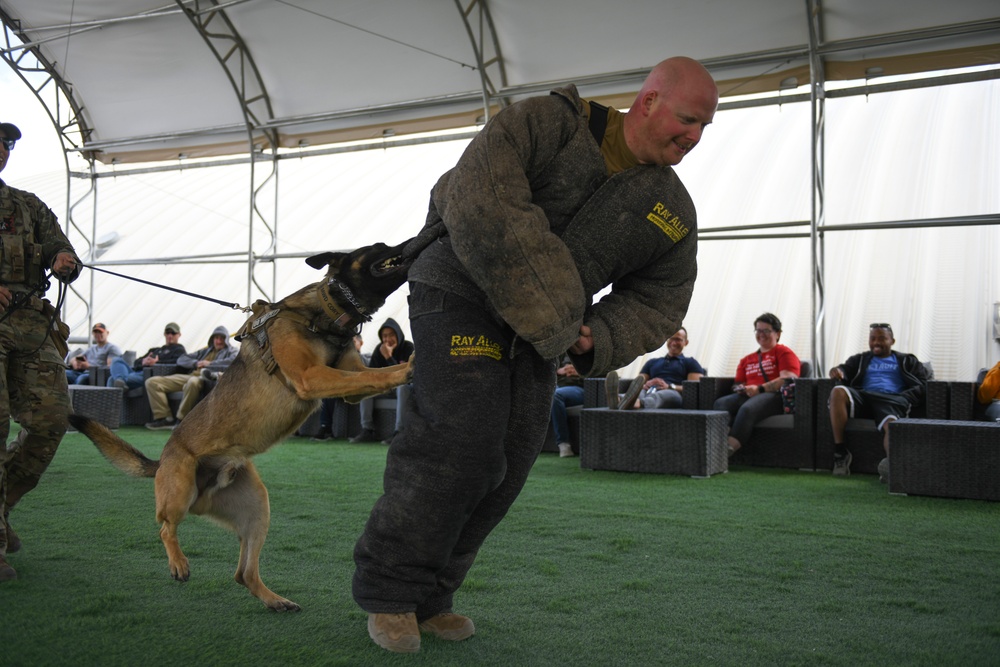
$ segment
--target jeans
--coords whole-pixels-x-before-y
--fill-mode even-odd
[[[120,379],[125,380],[128,389],[134,389],[144,385],[144,377],[142,371],[134,371],[125,361],[120,358],[113,359],[110,369],[110,375],[107,384],[108,388],[114,386],[115,380]]]
[[[78,371],[71,369],[66,369],[65,373],[68,384],[86,385],[89,384],[90,378],[89,370]]]
[[[556,388],[553,398],[551,410],[551,420],[555,437],[557,444],[570,443],[570,432],[568,424],[567,407],[583,405],[584,399],[584,388],[580,386],[565,386]]]
[[[395,432],[401,431],[403,426],[404,407],[409,398],[411,387],[412,386],[408,384],[397,386],[395,390],[397,401],[395,427]],[[362,429],[374,431],[374,404],[377,397],[370,397],[362,400],[359,405],[360,413],[360,417]]]
[[[682,407],[683,403],[682,395],[678,391],[669,388],[665,389],[644,389],[640,394],[639,400],[644,409],[677,409]]]
[[[769,392],[748,398],[745,394],[734,393],[721,397],[714,402],[713,409],[729,411],[731,426],[729,435],[738,441],[741,446],[746,445],[756,424],[768,417],[783,414],[780,392]]]

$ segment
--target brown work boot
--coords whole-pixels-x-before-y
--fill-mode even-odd
[[[374,642],[384,649],[395,652],[410,653],[418,652],[420,647],[420,636],[415,614],[411,612],[406,614],[380,613],[370,613],[368,619],[368,632]]]
[[[443,640],[458,641],[466,639],[475,633],[475,627],[473,622],[470,618],[451,612],[442,612],[420,623],[419,628],[434,635]]]
[[[0,556],[0,582],[5,581],[13,580],[17,578],[17,574],[13,567],[8,564],[3,556]]]

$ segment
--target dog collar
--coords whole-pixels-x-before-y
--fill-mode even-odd
[[[331,277],[326,283],[319,283],[316,289],[319,300],[328,316],[333,320],[335,325],[345,330],[350,328],[352,324],[368,322],[371,318],[357,300],[348,286],[335,277]],[[344,308],[332,297],[328,288],[336,288],[344,299],[350,304],[352,312]]]

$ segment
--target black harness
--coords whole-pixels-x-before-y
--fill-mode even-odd
[[[252,337],[255,341],[268,374],[277,374],[281,379],[285,380],[273,355],[268,335],[268,328],[278,319],[290,320],[312,332],[323,336],[332,342],[337,342],[340,347],[347,347],[354,335],[358,333],[362,324],[371,320],[370,315],[346,284],[335,277],[330,277],[327,281],[316,284],[316,295],[323,309],[322,313],[311,318],[293,310],[283,309],[276,305],[259,299],[251,307],[252,315],[234,336],[239,342]],[[334,287],[349,306],[345,309],[329,292]],[[332,322],[332,327],[328,325],[327,318]]]

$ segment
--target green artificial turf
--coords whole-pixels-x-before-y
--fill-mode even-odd
[[[351,601],[352,547],[380,490],[386,447],[293,438],[255,460],[271,495],[271,531],[261,557],[262,577],[269,587],[303,606],[301,614],[273,614],[231,579],[239,552],[236,537],[200,517],[188,517],[178,535],[193,568],[189,583],[172,581],[154,517],[153,480],[128,478],[109,465],[82,435],[69,433],[39,487],[17,507],[11,519],[25,546],[9,558],[20,578],[0,585],[0,662],[1,666],[82,665],[158,667],[165,665],[962,665],[1000,665],[1000,503],[893,496],[872,475],[835,479],[828,474],[740,467],[709,479],[580,470],[578,460],[542,454],[511,513],[487,541],[456,601],[456,611],[473,617],[478,633],[466,642],[451,643],[424,636],[420,654],[396,655],[376,647],[367,636],[366,615]],[[156,458],[168,433],[123,427],[118,434]]]

